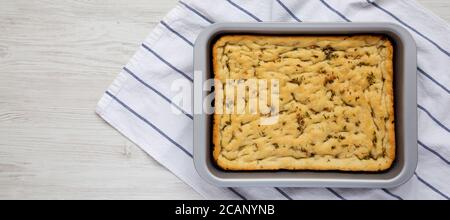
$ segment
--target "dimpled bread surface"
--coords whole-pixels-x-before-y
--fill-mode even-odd
[[[244,114],[214,114],[213,127],[213,158],[219,167],[226,170],[330,170],[353,171],[381,171],[390,168],[395,157],[394,113],[393,90],[393,47],[389,39],[381,35],[319,36],[272,36],[250,35],[223,35],[212,46],[213,67],[214,77],[222,82],[224,88],[227,79],[241,80],[256,79],[276,79],[279,83],[278,121],[271,125],[260,125],[260,118],[266,116],[261,113],[252,114],[248,111]],[[215,106],[225,105],[225,99],[216,93]]]

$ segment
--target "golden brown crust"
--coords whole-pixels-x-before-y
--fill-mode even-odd
[[[219,143],[219,116],[218,114],[214,114],[213,123],[213,146],[214,144],[213,153],[213,157],[216,162],[218,161],[219,155],[221,150],[221,146]],[[218,42],[216,42],[213,47],[213,52],[212,50],[213,57],[213,71],[214,73],[218,72],[218,62],[216,54],[217,54]]]
[[[389,143],[391,147],[389,151],[388,160],[385,167],[383,167],[383,170],[390,168],[395,158],[395,124],[394,117],[395,119],[394,103],[393,80],[394,75],[393,68],[393,57],[394,53],[393,46],[390,40],[388,40],[384,43],[387,49],[386,68],[386,72],[387,70],[385,85],[387,89],[386,93],[389,98],[390,103],[387,104],[389,117],[393,120],[388,123],[389,140],[391,141]]]
[[[228,170],[331,170],[354,171],[379,171],[389,169],[395,158],[395,140],[393,82],[393,47],[389,39],[379,35],[329,36],[271,36],[249,35],[226,35],[219,38],[212,47],[214,77],[219,80],[232,79],[268,79],[267,73],[281,81],[281,96],[295,90],[294,96],[300,91],[315,104],[302,103],[293,96],[294,104],[281,101],[280,110],[287,109],[288,114],[280,114],[280,120],[285,120],[285,125],[270,126],[263,128],[257,127],[255,123],[260,115],[254,116],[233,114],[229,115],[214,114],[213,131],[213,157],[219,167]],[[302,75],[306,76],[307,83],[295,85],[286,81]],[[345,90],[344,94],[337,94],[339,100],[322,100],[324,96],[329,96],[340,89]],[[265,131],[274,140],[270,140],[256,133]],[[320,82],[328,89],[326,95],[318,86]],[[306,128],[300,132],[299,116]],[[345,99],[356,97],[360,98],[348,104]],[[334,124],[328,118],[332,112],[336,118]],[[310,118],[303,119],[304,114],[315,114]],[[248,126],[242,126],[242,120],[250,121]],[[353,112],[351,118],[347,119],[346,111]],[[317,95],[307,92],[316,88]],[[223,99],[219,103],[216,96],[216,106],[223,104]],[[274,132],[280,129],[287,132],[280,134]],[[295,111],[285,106],[298,107]],[[341,135],[348,140],[339,141]],[[315,116],[325,116],[322,121]],[[300,68],[294,71],[294,63]],[[314,127],[315,123],[325,127]],[[335,77],[341,77],[334,83]],[[352,92],[361,96],[351,95]],[[354,62],[349,65],[344,62]],[[247,140],[241,136],[247,135]],[[299,130],[294,137],[295,130]],[[291,115],[297,115],[296,119]],[[322,65],[323,69],[317,68]]]

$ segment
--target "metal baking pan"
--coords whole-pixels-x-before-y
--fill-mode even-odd
[[[391,188],[402,184],[412,177],[417,165],[417,114],[416,63],[417,55],[415,42],[409,32],[400,26],[390,23],[218,23],[208,27],[200,34],[195,43],[194,52],[194,157],[194,164],[200,176],[214,185],[226,187],[253,186],[314,187]],[[202,90],[202,83],[207,79],[214,78],[211,66],[211,45],[217,37],[224,34],[255,34],[278,35],[340,35],[363,34],[382,34],[388,36],[394,44],[394,86],[396,150],[396,158],[391,168],[386,171],[373,173],[364,172],[312,171],[226,171],[216,166],[212,157],[212,115],[202,112],[203,99],[211,93]]]

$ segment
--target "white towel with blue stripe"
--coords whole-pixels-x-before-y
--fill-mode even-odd
[[[137,52],[126,65],[98,103],[96,111],[101,117],[148,153],[207,199],[448,199],[450,195],[450,116],[449,112],[450,108],[450,26],[445,22],[424,8],[413,0],[344,0],[182,0],[169,12],[144,41]],[[183,114],[173,114],[172,108],[179,108],[177,104],[170,101],[178,92],[171,89],[171,84],[174,80],[185,79],[191,83],[193,78],[193,44],[198,34],[207,26],[216,22],[260,22],[263,21],[304,22],[342,22],[365,21],[393,22],[401,25],[411,32],[418,46],[418,107],[419,139],[418,143],[419,161],[415,175],[404,185],[390,189],[358,189],[249,187],[245,188],[218,188],[204,181],[196,172],[192,161],[193,129],[192,115],[187,111]]]

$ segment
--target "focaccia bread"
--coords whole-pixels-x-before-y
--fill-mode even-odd
[[[213,44],[212,55],[214,77],[225,84],[226,79],[244,80],[253,79],[277,79],[279,83],[279,97],[278,122],[271,125],[261,125],[259,119],[264,116],[260,113],[254,114],[214,114],[213,131],[213,157],[218,166],[226,170],[331,170],[354,171],[381,171],[389,168],[395,157],[395,142],[393,88],[393,47],[389,39],[381,35],[319,36],[272,36],[250,35],[223,35]],[[215,106],[224,105],[224,99],[218,97],[216,92]]]

